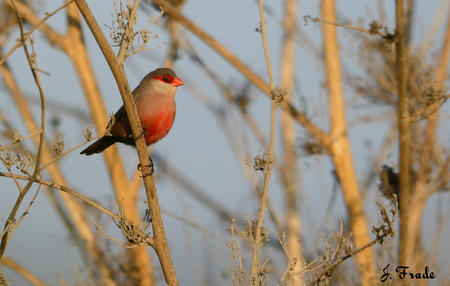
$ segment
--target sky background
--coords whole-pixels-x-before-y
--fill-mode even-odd
[[[250,135],[251,157],[236,157],[217,119],[197,98],[205,97],[217,107],[224,106],[225,98],[207,76],[183,54],[174,67],[177,74],[185,83],[177,92],[177,115],[174,126],[166,138],[154,146],[153,150],[194,181],[200,188],[220,202],[237,217],[254,216],[257,206],[243,171],[253,171],[247,163],[264,150],[256,144],[256,140]],[[216,215],[200,204],[167,178],[158,176],[158,164],[156,164],[157,188],[162,209],[178,214],[218,234],[219,239],[204,234],[167,215],[163,215],[170,249],[181,285],[199,285],[202,280],[210,281],[214,285],[230,285],[229,280],[217,280],[220,274],[229,270],[228,251],[223,241],[230,241],[226,231],[229,225],[218,220]],[[43,191],[32,207],[30,213],[18,228],[10,242],[6,254],[47,282],[57,285],[57,274],[61,274],[68,282],[74,282],[74,272],[81,271],[79,256],[63,225],[48,200],[48,196]],[[260,33],[254,32],[259,24],[259,13],[256,1],[222,1],[188,0],[183,13],[227,47],[265,80],[267,75]],[[331,175],[332,166],[327,156],[304,157],[300,161],[301,192],[298,198],[306,249],[320,248],[318,237],[338,228],[340,219],[345,219],[346,211],[339,191],[331,204],[333,181]],[[68,57],[51,47],[38,31],[35,38],[39,67],[51,75],[41,77],[46,98],[71,106],[89,115],[86,101]],[[303,107],[300,98],[306,99],[308,112],[315,123],[327,131],[328,115],[323,67],[316,57],[299,43],[295,65],[297,90],[294,101],[296,106]],[[61,161],[61,166],[71,187],[113,209],[112,187],[101,155],[86,157],[75,151]],[[357,117],[369,110],[347,110],[349,123],[353,123],[350,134],[358,178],[363,178],[368,171],[367,160],[378,149],[384,134],[391,124],[388,120],[369,124],[360,124]],[[132,89],[150,71],[162,65],[168,39],[160,21],[149,30],[159,36],[148,44],[150,49],[128,59],[125,68]],[[94,40],[83,22],[84,34],[102,95],[108,111],[113,112],[121,106],[122,101],[110,71]],[[246,81],[235,69],[194,36],[182,28],[182,37],[188,39],[209,66],[230,86],[242,86]],[[379,1],[346,0],[337,2],[338,21],[367,26],[372,20],[379,20],[377,9]],[[276,84],[279,77],[282,32],[279,23],[282,16],[281,1],[263,1],[273,12],[273,17],[266,15],[269,46]],[[8,60],[25,93],[34,104],[35,118],[39,118],[38,94],[22,50],[18,49]],[[421,1],[417,3],[413,40],[415,44],[423,42],[438,10],[443,9],[439,0]],[[423,222],[425,246],[429,247],[437,228],[436,217],[438,212],[449,214],[449,195],[437,194],[428,201]],[[84,141],[82,134],[83,126],[79,119],[48,107],[48,119],[60,118],[60,129],[67,149]],[[308,37],[321,49],[321,26],[310,22],[305,26],[304,16],[320,17],[319,1],[300,1],[297,24]],[[250,111],[268,137],[270,113],[270,101],[252,86]],[[356,32],[339,29],[342,63],[354,73],[360,72],[354,63],[346,56],[359,47],[354,39],[360,35]],[[13,181],[6,178],[0,178],[0,217],[3,221],[8,214],[17,194]],[[0,112],[11,118],[22,136],[27,135],[14,104],[1,83],[0,88]],[[110,34],[106,25],[111,25],[112,1],[87,1],[105,34]],[[120,145],[119,149],[129,174],[134,172],[137,162],[136,151],[130,147]],[[374,200],[380,197],[373,186],[365,202],[370,223],[377,223],[378,216]],[[449,123],[450,106],[448,102],[443,108],[440,133],[442,143],[450,141]],[[270,188],[270,198],[281,212],[283,203],[279,178],[275,175]],[[440,269],[449,269],[450,249],[442,239],[439,248]],[[393,1],[380,1],[386,6],[386,20],[382,23],[393,31],[394,16]],[[139,11],[138,27],[142,27],[158,14],[147,7]],[[62,12],[49,21],[50,25],[61,32],[65,32],[65,18]],[[39,16],[58,7],[62,1],[40,1]],[[29,285],[21,277],[5,268],[0,269],[16,281],[11,285]],[[395,166],[397,156],[394,148],[383,162]],[[115,227],[102,218],[108,233],[120,237]],[[349,87],[344,86],[345,98],[350,102],[355,96]],[[440,49],[439,44],[434,44],[428,56],[431,61]],[[450,229],[447,223],[443,229],[443,237],[450,238]],[[439,29],[434,43],[441,43],[443,31]],[[297,127],[299,142],[308,135]],[[4,51],[14,45],[15,32]],[[141,206],[143,211],[144,192],[140,190]],[[331,206],[332,218],[327,217],[327,206]],[[235,131],[239,132],[243,122],[237,122]],[[369,112],[387,112],[380,108]],[[273,254],[273,260],[280,259],[279,254]],[[371,149],[366,144],[367,140],[371,142]],[[8,144],[2,138],[0,144]]]

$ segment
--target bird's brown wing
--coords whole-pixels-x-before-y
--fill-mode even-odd
[[[125,110],[123,106],[115,113],[114,118],[114,120],[109,122],[108,124],[107,131],[111,123],[114,122],[109,132],[111,136],[111,137],[115,138],[115,141],[130,145],[134,145],[136,143],[135,142],[131,135],[132,133],[130,124]]]

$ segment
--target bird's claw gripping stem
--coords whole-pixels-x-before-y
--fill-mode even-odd
[[[147,134],[147,129],[146,131],[147,127],[146,126],[142,126],[143,130],[135,139],[135,141],[141,138],[146,136]]]
[[[154,171],[154,164],[151,158],[152,157],[149,157],[150,163],[150,165],[146,167],[149,167],[150,169],[151,170],[147,173],[142,173],[141,177],[145,177],[153,175]],[[137,167],[137,170],[142,172],[142,167],[140,163],[139,163]]]

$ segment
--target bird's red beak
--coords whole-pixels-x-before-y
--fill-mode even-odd
[[[182,80],[177,77],[176,76],[172,82],[172,85],[177,87],[178,86],[182,86],[184,83]]]

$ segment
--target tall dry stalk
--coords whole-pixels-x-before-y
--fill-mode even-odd
[[[275,93],[273,75],[271,62],[268,47],[266,29],[263,6],[263,1],[259,0],[259,8],[262,40],[267,68],[272,99],[271,104],[269,143],[266,161],[263,168],[264,178],[263,188],[261,194],[260,206],[254,232],[253,251],[251,263],[249,283],[248,285],[254,286],[255,285],[259,285],[259,275],[258,270],[260,262],[259,259],[259,250],[262,245],[262,232],[264,216],[268,196],[268,192],[272,169],[272,165],[274,160],[275,127],[276,115],[276,111],[278,103],[278,99]]]
[[[299,170],[298,163],[298,157],[296,143],[296,132],[295,123],[292,117],[285,112],[281,112],[281,116],[283,156],[283,166],[281,175],[283,180],[285,191],[286,227],[287,231],[287,250],[289,255],[287,263],[294,263],[295,265],[292,271],[292,278],[287,282],[293,285],[304,285],[304,277],[300,274],[300,270],[304,268],[302,253],[302,244],[300,235],[301,227],[301,221],[297,203],[297,193],[299,190],[298,174]],[[297,13],[297,0],[284,0],[284,11],[285,15],[283,25],[283,45],[281,59],[280,74],[280,85],[286,93],[285,101],[292,104],[293,100],[293,90],[295,78],[295,69],[294,65],[295,61],[296,45],[295,32]],[[291,259],[295,259],[295,261],[288,261]]]
[[[396,18],[396,42],[395,46],[396,52],[396,75],[397,83],[398,105],[399,146],[400,192],[399,190],[400,223],[399,250],[399,265],[409,265],[411,251],[405,247],[409,244],[408,228],[409,222],[410,185],[410,167],[409,116],[408,101],[406,91],[406,74],[405,63],[406,59],[405,48],[404,25],[404,0],[396,0],[395,4]]]
[[[325,55],[325,61],[328,93],[328,105],[330,117],[330,129],[331,142],[330,147],[331,155],[339,181],[342,186],[343,194],[348,211],[350,223],[350,228],[353,233],[353,238],[356,248],[360,248],[369,243],[368,225],[353,163],[352,151],[348,137],[344,98],[342,92],[342,86],[339,50],[336,27],[329,24],[323,24],[322,26]],[[371,248],[365,250],[356,256],[361,282],[362,285],[372,285],[372,279],[375,273],[374,261]],[[322,15],[325,21],[336,22],[335,9],[335,0],[323,0],[321,4]]]
[[[125,109],[129,120],[133,135],[136,141],[136,146],[140,163],[142,167],[143,178],[149,211],[152,219],[152,226],[154,242],[154,248],[158,256],[166,282],[170,286],[178,284],[176,275],[170,255],[165,234],[164,226],[162,221],[160,209],[153,177],[150,173],[150,160],[144,137],[139,135],[144,132],[138,117],[136,108],[123,67],[123,58],[117,58],[100,28],[95,18],[84,0],[75,0],[78,8],[83,16],[107,61],[119,88],[124,104]],[[132,13],[131,24],[131,30],[136,19]],[[125,50],[122,45],[118,55],[122,55],[121,51]],[[134,2],[135,8],[139,4],[138,0]]]

